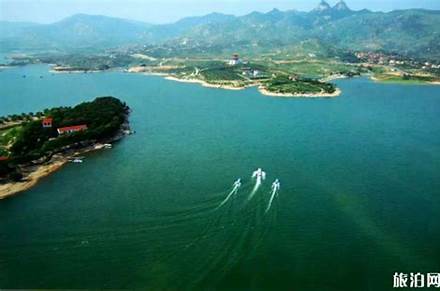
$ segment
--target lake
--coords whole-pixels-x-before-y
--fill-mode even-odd
[[[335,81],[344,94],[334,99],[271,98],[261,95],[256,88],[238,91],[205,88],[198,85],[174,82],[159,77],[112,72],[93,74],[51,74],[43,64],[0,71],[0,115],[42,110],[47,107],[73,105],[102,96],[114,96],[126,101],[133,110],[130,119],[135,135],[129,136],[109,150],[88,154],[83,164],[70,164],[40,182],[35,188],[0,202],[0,287],[5,288],[147,288],[162,290],[234,289],[247,290],[392,290],[394,272],[440,272],[440,86],[378,84],[364,78]],[[255,182],[250,176],[259,166],[267,172],[267,178],[250,198]],[[282,187],[268,211],[272,182],[278,178]],[[242,188],[219,208],[238,178],[242,179]]]

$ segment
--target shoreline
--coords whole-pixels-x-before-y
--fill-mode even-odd
[[[351,77],[344,75],[331,75],[329,76],[321,79],[318,81],[325,82],[330,82],[336,80],[344,79],[348,79]]]
[[[319,93],[281,93],[271,92],[262,86],[259,86],[258,91],[262,94],[266,96],[276,97],[295,98],[333,98],[341,95],[342,93],[341,89],[337,88],[334,93],[321,92]]]
[[[56,66],[52,64],[48,64],[49,67],[48,72],[52,74],[71,74],[69,73],[76,74],[99,73],[121,71],[122,69],[118,67],[114,67],[106,69],[76,69],[72,67],[68,67]]]
[[[250,85],[240,86],[227,85],[221,84],[209,83],[203,80],[197,79],[185,79],[179,78],[174,75],[168,73],[164,73],[145,70],[145,67],[138,71],[136,67],[123,70],[122,71],[133,74],[140,74],[154,76],[159,76],[169,80],[184,83],[198,84],[204,87],[229,90],[243,90],[251,87],[260,86],[260,84],[256,83]],[[339,87],[335,93],[326,93],[306,94],[273,93],[266,90],[259,90],[264,96],[281,97],[303,97],[307,98],[314,97],[338,97],[341,93]],[[363,74],[358,77],[366,76],[375,82],[407,85],[405,84],[428,85],[440,85],[440,81],[428,81],[406,80],[389,80],[376,77],[370,74]],[[111,68],[107,70],[60,70],[52,69],[48,72],[55,74],[71,74],[103,73],[110,71],[121,71],[121,68]],[[321,82],[329,82],[341,79],[348,79],[351,77],[344,75],[333,75],[320,79]]]
[[[204,87],[210,88],[214,88],[230,90],[243,90],[252,87],[258,87],[258,91],[263,95],[273,97],[291,97],[302,98],[300,97],[307,98],[324,98],[337,97],[343,92],[338,87],[334,93],[329,93],[323,92],[310,94],[304,93],[288,94],[290,93],[281,93],[271,92],[266,89],[262,86],[258,84],[254,84],[246,86],[238,87],[227,85],[219,85],[208,83],[202,80],[194,79],[180,79],[174,76],[168,75],[165,79],[178,82],[187,83],[200,84]]]
[[[48,71],[50,72],[48,73],[55,74],[79,74],[96,73],[102,73],[110,70],[56,70],[52,69]]]
[[[24,176],[23,181],[13,182],[8,182],[4,184],[0,184],[0,200],[8,198],[30,189],[39,183],[39,181],[48,176],[54,173],[66,165],[69,161],[78,156],[81,155],[104,149],[106,143],[114,143],[120,140],[125,136],[130,134],[130,129],[128,121],[128,114],[127,116],[127,120],[121,127],[114,137],[104,140],[98,142],[94,142],[90,145],[76,149],[69,149],[63,152],[55,154],[47,162],[40,164],[21,166]]]
[[[43,178],[53,173],[59,169],[67,163],[67,159],[66,161],[54,161],[45,165],[41,165],[37,167],[37,169],[30,173],[27,177],[26,181],[20,182],[11,182],[4,184],[0,184],[0,200],[2,200],[28,190],[33,187]]]
[[[438,81],[432,81],[412,80],[402,80],[404,79],[399,80],[395,80],[377,77],[373,75],[368,74],[367,77],[374,82],[379,83],[388,84],[407,85],[440,85],[440,80]]]
[[[5,184],[0,184],[0,200],[2,200],[28,190],[38,184],[40,180],[54,173],[60,169],[68,163],[70,159],[77,155],[82,154],[93,151],[91,148],[90,150],[78,151],[73,155],[69,156],[59,155],[55,155],[47,162],[43,164],[39,165],[24,167],[29,173],[23,181],[17,182],[9,182]]]
[[[209,83],[203,80],[197,79],[183,79],[178,77],[173,74],[149,71],[142,67],[142,71],[132,70],[128,69],[127,72],[131,73],[149,75],[155,76],[159,76],[163,77],[168,80],[184,83],[188,83],[199,84],[203,86],[209,88],[214,88],[230,90],[243,90],[252,87],[261,87],[261,84],[257,82],[249,85],[241,86],[236,86],[217,84]],[[367,77],[376,82],[384,83],[409,84],[432,85],[440,85],[440,80],[431,82],[427,81],[416,81],[414,82],[402,80],[403,81],[389,81],[385,79],[376,78],[371,74],[362,74],[351,77],[346,75],[340,74],[335,74],[320,79],[319,81],[324,82],[329,82],[342,79],[349,79],[357,77]],[[275,97],[303,97],[307,98],[314,97],[336,97],[342,94],[342,90],[338,87],[335,93],[328,93],[304,94],[300,93],[294,94],[273,93],[266,90],[259,90],[263,95]]]
[[[161,76],[166,76],[165,79],[178,82],[185,83],[201,84],[203,87],[212,88],[222,89],[231,90],[243,90],[245,89],[257,85],[247,86],[236,86],[219,84],[215,84],[209,83],[205,81],[197,79],[181,79],[171,75],[165,75],[167,74]]]

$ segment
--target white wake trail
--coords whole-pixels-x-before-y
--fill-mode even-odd
[[[217,209],[220,208],[228,202],[230,198],[238,192],[239,188],[238,186],[235,186],[233,189],[228,195],[225,199],[217,208]]]
[[[254,187],[248,198],[248,201],[250,201],[254,196],[260,187],[262,183],[261,178],[262,177],[257,177],[255,186]]]
[[[278,191],[278,189],[273,189],[270,200],[266,209],[265,213],[267,213],[270,209],[272,205],[274,199]]]

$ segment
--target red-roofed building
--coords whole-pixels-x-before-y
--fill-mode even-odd
[[[9,158],[4,156],[0,156],[0,161],[5,161],[9,159]]]
[[[62,134],[78,132],[83,131],[88,129],[87,125],[78,125],[76,126],[71,126],[67,127],[59,128],[57,130],[60,135]]]
[[[42,121],[42,126],[45,128],[50,128],[52,127],[53,119],[54,118],[48,117],[46,119],[45,117]]]

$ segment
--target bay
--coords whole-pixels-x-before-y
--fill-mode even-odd
[[[133,110],[129,120],[136,134],[128,137],[109,150],[89,154],[82,165],[70,164],[40,182],[35,188],[0,202],[0,287],[5,288],[144,288],[179,290],[207,289],[302,290],[391,290],[394,272],[439,272],[440,266],[440,92],[439,86],[378,84],[364,78],[336,81],[343,93],[340,97],[329,99],[273,98],[261,95],[256,88],[238,91],[205,88],[198,85],[173,82],[159,77],[112,72],[93,74],[52,74],[44,64],[2,70],[0,74],[0,115],[43,110],[48,107],[73,105],[102,96],[115,96],[126,102]],[[250,201],[254,182],[250,176],[260,166],[269,175]],[[238,178],[242,178],[243,185],[232,199],[218,208]],[[267,213],[272,181],[281,180],[281,189]]]

